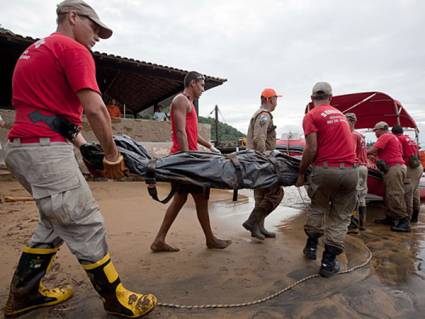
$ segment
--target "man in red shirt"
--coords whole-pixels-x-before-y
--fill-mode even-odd
[[[357,188],[357,210],[353,214],[351,218],[351,222],[348,228],[348,233],[358,233],[358,229],[365,230],[366,216],[366,196],[368,191],[367,184],[368,173],[367,162],[367,149],[365,139],[362,134],[355,130],[355,125],[357,121],[357,117],[355,113],[348,113],[345,115],[350,126],[355,146],[356,156],[356,162],[358,166],[358,170],[359,176]]]
[[[106,177],[122,178],[125,168],[122,155],[118,151],[113,140],[110,119],[96,81],[95,64],[90,50],[100,38],[109,38],[113,32],[102,23],[93,9],[82,0],[66,0],[57,5],[57,32],[36,42],[26,49],[18,59],[12,79],[12,102],[16,112],[16,119],[8,135],[9,141],[6,148],[6,165],[35,200],[39,211],[40,219],[31,239],[24,248],[12,280],[8,299],[4,311],[6,317],[15,317],[36,308],[54,305],[64,301],[72,296],[72,287],[47,289],[44,285],[42,279],[51,267],[54,258],[61,245],[65,242],[72,253],[77,257],[103,301],[106,312],[137,319],[154,309],[157,297],[132,292],[124,288],[109,256],[104,221],[98,206],[75,160],[73,144],[79,148],[86,142],[78,131],[82,121],[82,113],[84,109],[89,122],[104,151],[104,172]]]
[[[336,260],[336,256],[342,253],[344,248],[344,241],[352,212],[356,204],[358,173],[355,164],[355,148],[351,132],[345,116],[338,110],[330,105],[332,94],[331,86],[325,82],[319,82],[314,85],[311,98],[313,103],[313,108],[304,116],[303,127],[306,140],[306,144],[300,166],[298,178],[296,184],[297,188],[303,185],[307,168],[312,164],[312,171],[310,177],[308,192],[311,199],[311,206],[307,214],[307,219],[304,229],[308,237],[303,253],[307,259],[315,260],[318,240],[324,234],[325,249],[323,253],[319,274],[324,277],[329,277],[337,273],[340,269],[339,264]]]
[[[378,168],[380,167],[384,175],[383,179],[385,189],[384,200],[386,208],[386,218],[375,220],[375,223],[382,224],[391,225],[391,230],[402,232],[410,232],[410,222],[406,207],[404,185],[404,181],[406,177],[406,168],[404,160],[402,156],[402,147],[397,137],[389,132],[389,128],[386,122],[381,121],[376,124],[373,130],[378,139],[372,147],[368,150],[368,154],[377,155],[378,158],[377,163]]]
[[[214,146],[203,138],[198,133],[198,121],[195,107],[193,102],[198,99],[204,91],[205,79],[203,75],[197,72],[193,71],[185,75],[184,84],[184,91],[174,97],[170,108],[171,130],[172,128],[171,136],[173,144],[171,149],[171,153],[194,151],[198,150],[198,143],[206,147],[215,153],[221,153]],[[223,249],[231,244],[231,240],[222,240],[215,237],[212,231],[209,218],[208,203],[209,190],[195,185],[191,186],[176,183],[174,185],[176,192],[170,205],[167,210],[159,230],[151,246],[152,252],[176,252],[180,249],[167,244],[165,241],[166,236],[175,219],[186,202],[189,193],[191,194],[195,202],[198,219],[204,232],[206,239],[206,244],[209,249]]]
[[[412,139],[407,135],[403,135],[403,127],[397,125],[392,128],[392,133],[397,136],[402,146],[403,154],[403,158],[407,167],[407,179],[409,180],[411,187],[411,192],[407,193],[406,203],[407,211],[410,217],[412,223],[417,223],[420,209],[420,196],[418,188],[419,183],[423,173],[423,167],[419,159],[418,146],[414,139]]]

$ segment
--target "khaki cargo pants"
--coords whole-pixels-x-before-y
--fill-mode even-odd
[[[407,177],[410,181],[412,190],[412,192],[408,197],[406,200],[407,211],[409,215],[415,210],[419,211],[420,207],[420,196],[418,188],[418,186],[424,170],[422,165],[420,165],[416,168],[413,168],[407,167]]]
[[[400,219],[407,218],[408,216],[406,205],[405,194],[405,187],[404,183],[406,178],[406,172],[407,170],[405,165],[395,164],[397,165],[390,166],[388,171],[384,175],[383,179],[385,188],[384,201],[387,210],[386,212],[387,216],[394,219]]]
[[[313,166],[309,180],[310,184],[308,188],[308,193],[311,199],[311,205],[307,212],[307,220],[304,229],[307,235],[319,237],[324,235],[324,243],[328,245],[344,249],[344,240],[346,235],[352,212],[356,205],[357,197],[358,172],[357,167],[323,167]]]
[[[92,263],[98,261],[106,255],[108,250],[103,217],[86,181],[80,171],[75,156],[72,144],[61,142],[50,143],[49,138],[41,138],[40,143],[26,144],[21,144],[18,138],[6,144],[6,165],[26,190],[32,194],[39,211],[39,222],[28,244],[31,247],[59,247],[64,241],[73,254],[83,263]]]
[[[367,178],[368,180],[368,170],[367,166],[361,164],[358,168],[358,173],[359,175],[357,187],[358,202],[358,206],[366,206],[366,198],[368,191]]]

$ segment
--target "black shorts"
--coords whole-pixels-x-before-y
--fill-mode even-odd
[[[197,186],[197,185],[178,183],[179,182],[172,182],[172,184],[174,188],[176,193],[183,194],[204,194],[205,198],[209,199],[210,188],[206,187]]]

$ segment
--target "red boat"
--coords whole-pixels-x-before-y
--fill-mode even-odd
[[[305,146],[305,142],[304,138],[299,136],[300,135],[295,135],[291,133],[288,133],[284,138],[276,140],[276,149],[290,156],[292,156],[296,158],[301,158]]]
[[[388,95],[380,92],[365,92],[361,93],[357,93],[334,96],[331,101],[331,105],[338,109],[344,113],[355,113],[357,117],[356,129],[363,130],[370,133],[375,124],[380,121],[384,121],[388,123],[390,127],[396,125],[400,125],[408,131],[413,131],[417,142],[419,131],[415,121],[408,113],[401,103]],[[376,167],[374,162],[371,159],[368,165],[369,174],[368,177],[368,195],[369,199],[382,199],[384,192],[384,187],[381,172]],[[421,200],[425,200],[425,176],[423,176],[420,183],[419,188],[421,196]],[[311,106],[310,102],[306,108],[306,113]]]

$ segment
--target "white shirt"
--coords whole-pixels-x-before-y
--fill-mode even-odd
[[[153,120],[162,121],[166,121],[166,114],[163,112],[155,112],[153,118],[155,119]]]

